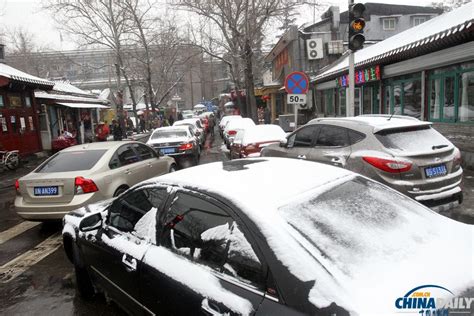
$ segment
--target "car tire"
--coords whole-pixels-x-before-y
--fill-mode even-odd
[[[113,197],[117,197],[118,196],[127,190],[129,188],[126,186],[120,186],[114,193]]]
[[[92,299],[95,295],[95,291],[89,274],[83,263],[82,259],[80,255],[78,246],[74,242],[72,247],[75,275],[76,287],[79,294],[83,299],[88,300]]]
[[[176,172],[177,170],[177,166],[174,164],[172,164],[169,169],[169,173]]]

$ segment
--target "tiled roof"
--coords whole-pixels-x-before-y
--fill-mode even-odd
[[[2,76],[22,83],[43,86],[50,88],[54,87],[54,82],[31,75],[14,68],[5,64],[0,63],[0,76]]]

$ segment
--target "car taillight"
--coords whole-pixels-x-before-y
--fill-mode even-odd
[[[249,144],[246,146],[244,146],[244,150],[247,151],[253,151],[258,150],[258,148],[257,144],[251,143],[253,144]]]
[[[230,130],[229,132],[228,130],[228,135],[230,135],[231,136],[236,134],[238,132],[234,130]]]
[[[455,146],[454,153],[453,165],[454,167],[458,167],[460,166],[462,161],[461,154],[460,150],[456,147]]]
[[[98,188],[92,179],[86,179],[83,177],[76,177],[75,180],[75,193],[77,194],[90,193],[98,191]]]
[[[18,178],[15,182],[15,189],[17,193],[19,193],[20,185],[19,187],[19,182]]]
[[[193,148],[193,144],[191,143],[188,143],[180,145],[179,150],[183,151],[188,150]]]
[[[394,173],[405,172],[411,169],[412,165],[411,161],[405,160],[399,160],[387,159],[375,157],[363,157],[363,160],[375,167],[379,169],[390,173]]]

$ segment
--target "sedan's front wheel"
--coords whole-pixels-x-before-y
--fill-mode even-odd
[[[177,168],[175,164],[172,164],[169,169],[169,173],[176,172],[177,170]]]

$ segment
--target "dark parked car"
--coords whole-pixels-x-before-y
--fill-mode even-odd
[[[86,207],[65,216],[63,234],[65,252],[74,265],[79,293],[84,297],[92,297],[96,290],[103,291],[131,314],[188,315],[344,315],[397,315],[394,301],[415,286],[429,281],[447,287],[458,294],[472,286],[472,246],[473,226],[457,222],[435,213],[413,200],[379,183],[344,169],[317,163],[278,158],[257,158],[207,164],[152,179],[132,188],[114,200]],[[234,186],[228,191],[229,183],[246,184]],[[441,249],[443,254],[434,256]]]
[[[193,132],[192,126],[184,125],[180,126],[164,127],[155,129],[146,144],[152,147],[161,154],[170,156],[174,158],[180,167],[187,166],[190,161],[193,165],[197,165],[199,161],[201,151],[199,143],[199,138],[194,135]]]
[[[462,188],[461,183],[463,174],[460,151],[447,139],[431,127],[431,123],[404,116],[374,115],[362,115],[357,117],[345,118],[323,118],[313,120],[288,136],[287,141],[276,145],[271,145],[261,150],[261,156],[272,156],[305,159],[329,164],[345,168],[364,175],[390,186],[395,189],[430,207],[440,210],[450,208],[462,202]]]

